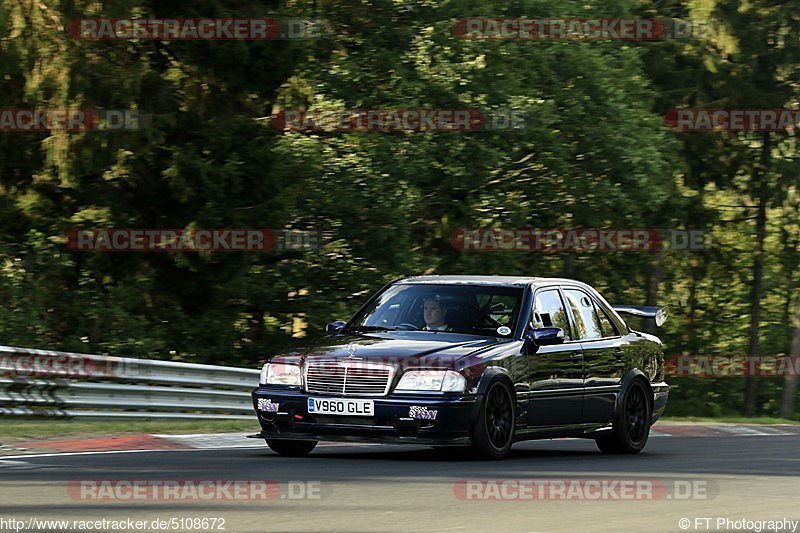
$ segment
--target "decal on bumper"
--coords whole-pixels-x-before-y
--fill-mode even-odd
[[[257,407],[258,405],[258,410],[264,412],[277,413],[279,409],[279,403],[273,403],[270,399],[260,398],[259,397]]]
[[[422,420],[435,420],[438,414],[438,410],[430,410],[426,407],[422,406],[411,406],[409,410],[409,417],[412,418]]]

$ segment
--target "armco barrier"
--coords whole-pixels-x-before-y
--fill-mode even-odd
[[[0,416],[54,416],[79,417],[217,419],[247,419],[252,417],[252,406],[249,393],[257,384],[259,371],[255,369],[83,354],[0,346]]]

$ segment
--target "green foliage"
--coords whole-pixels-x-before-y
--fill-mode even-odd
[[[0,2],[0,107],[93,107],[152,112],[152,126],[136,132],[1,133],[0,147],[0,344],[249,366],[321,332],[326,322],[350,315],[369,294],[391,279],[420,272],[571,276],[593,284],[613,302],[671,305],[672,319],[661,333],[669,354],[746,354],[754,297],[761,307],[760,352],[785,354],[794,331],[800,227],[795,135],[772,133],[767,161],[763,157],[764,136],[751,133],[672,133],[664,127],[662,116],[671,107],[785,107],[797,99],[797,21],[789,7],[720,2],[582,2],[553,0],[409,2],[343,0],[279,2],[201,0],[192,2]],[[71,228],[317,228],[328,235],[323,249],[306,253],[197,254],[77,253],[66,249],[63,238]],[[480,227],[545,229],[582,227],[703,229],[714,233],[713,247],[701,253],[460,253],[448,241],[454,230]],[[711,32],[691,39],[654,42],[469,41],[453,37],[453,22],[464,17],[600,17],[675,16],[716,19]],[[64,27],[76,17],[310,17],[328,20],[328,37],[318,40],[272,41],[80,41],[67,36]],[[370,108],[520,110],[535,118],[521,129],[508,131],[401,133],[338,133],[276,132],[267,118],[276,109],[366,109]],[[675,415],[735,415],[743,411],[742,385],[738,380],[703,381],[676,380],[670,409]],[[754,207],[762,199],[767,205],[762,295],[753,295]],[[760,412],[776,416],[780,383],[763,382],[757,399]]]

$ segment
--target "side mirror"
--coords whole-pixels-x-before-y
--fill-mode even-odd
[[[562,344],[565,339],[565,333],[562,328],[554,327],[547,327],[543,328],[539,328],[532,330],[528,335],[528,339],[535,345],[542,346]]]
[[[332,335],[339,334],[342,330],[346,324],[346,322],[340,320],[336,321],[326,324],[326,333]]]

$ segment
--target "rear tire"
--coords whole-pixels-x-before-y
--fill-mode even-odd
[[[302,457],[308,455],[316,446],[318,442],[314,441],[287,440],[275,439],[265,439],[266,443],[270,449],[282,456],[297,457]]]
[[[484,397],[477,420],[471,429],[472,450],[480,457],[495,460],[504,458],[509,454],[513,441],[515,426],[516,414],[514,397],[509,386],[505,380],[496,380],[490,384]]]
[[[630,385],[622,398],[620,411],[613,423],[612,430],[605,435],[595,439],[599,450],[606,454],[635,454],[640,452],[644,447],[648,439],[652,414],[652,397],[646,384],[640,379],[636,379]]]

